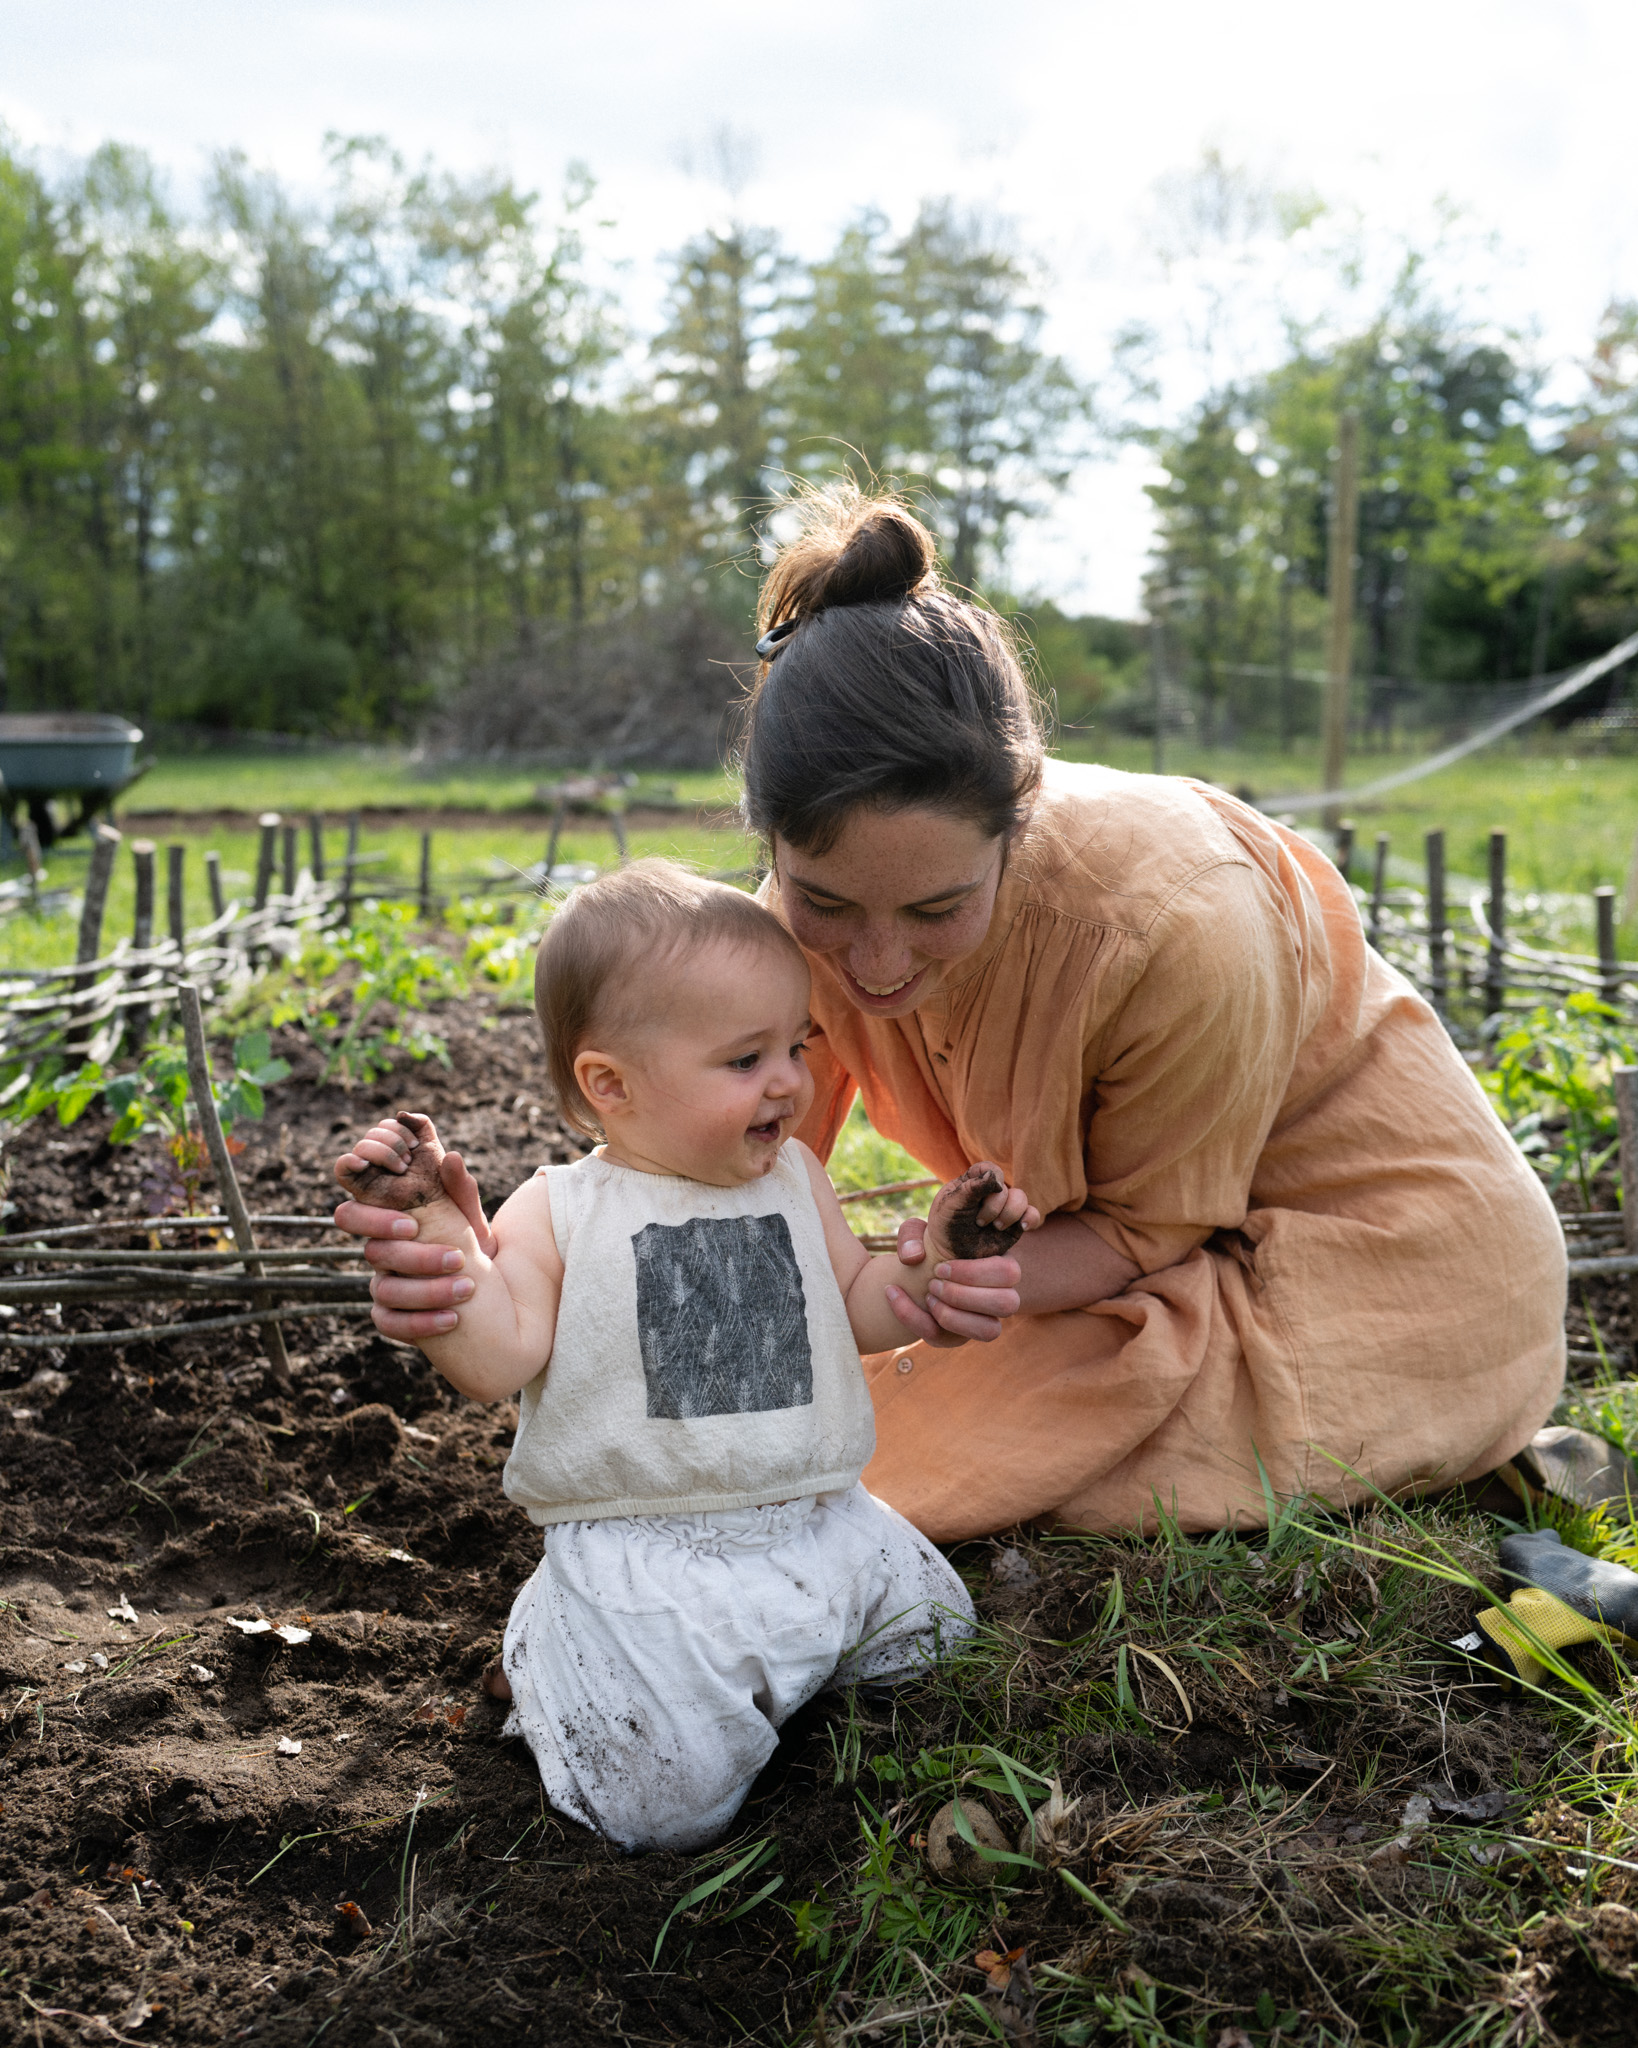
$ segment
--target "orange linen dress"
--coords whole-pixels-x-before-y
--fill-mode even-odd
[[[1013,1319],[998,1341],[949,1351],[917,1345],[866,1360],[879,1438],[864,1482],[934,1539],[952,1541],[1045,1515],[1091,1529],[1154,1528],[1158,1506],[1190,1530],[1262,1524],[1271,1493],[1357,1500],[1370,1483],[1394,1494],[1474,1476],[1520,1449],[1550,1412],[1564,1378],[1565,1249],[1551,1204],[1429,1006],[1367,943],[1354,899],[1332,864],[1303,839],[1210,785],[1053,763],[1030,825],[1012,852],[986,943],[911,1016],[874,1020],[852,1007],[823,958],[813,958],[815,1103],[799,1134],[826,1158],[858,1090],[872,1123],[943,1178],[989,1157],[1046,1212],[1073,1212],[1142,1271],[1122,1294],[1084,1309]]]

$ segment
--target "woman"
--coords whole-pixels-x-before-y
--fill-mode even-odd
[[[1276,1499],[1435,1488],[1486,1472],[1524,1446],[1551,1409],[1564,1375],[1565,1251],[1552,1207],[1429,1007],[1366,943],[1354,900],[1333,865],[1304,841],[1212,786],[1045,762],[1031,691],[1000,621],[941,589],[929,534],[896,502],[820,499],[767,578],[743,759],[747,814],[771,853],[767,893],[814,967],[814,1108],[799,1135],[826,1157],[858,1092],[873,1125],[945,1178],[976,1158],[994,1159],[1049,1219],[1014,1249],[1021,1312],[1004,1327],[976,1316],[954,1265],[921,1311],[901,1312],[918,1341],[867,1361],[878,1433],[866,1484],[935,1539],[949,1541],[1046,1515],[1089,1529],[1152,1528],[1162,1512],[1190,1530],[1262,1524]],[[378,1322],[394,1335],[449,1298],[447,1280],[380,1280]],[[374,1245],[376,1264],[419,1274],[414,1247]]]

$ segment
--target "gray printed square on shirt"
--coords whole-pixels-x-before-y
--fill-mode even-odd
[[[812,1362],[803,1285],[786,1218],[774,1215],[724,1219],[696,1218],[680,1225],[650,1224],[634,1235],[637,1316],[650,1419],[676,1419],[803,1407],[812,1403]]]

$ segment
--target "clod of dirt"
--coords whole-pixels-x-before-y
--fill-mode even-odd
[[[978,1222],[978,1212],[992,1195],[1002,1192],[1006,1184],[998,1169],[988,1162],[977,1162],[939,1191],[929,1210],[929,1228],[940,1232],[956,1260],[973,1260],[1002,1255],[1011,1249],[1022,1234],[1022,1222],[1002,1228]]]
[[[388,1122],[395,1122],[403,1133],[408,1149],[406,1170],[401,1174],[373,1164],[345,1174],[337,1169],[337,1179],[357,1200],[371,1205],[402,1210],[426,1206],[443,1195],[440,1166],[445,1151],[430,1117],[417,1112],[399,1109]]]
[[[1040,1576],[1022,1550],[1014,1546],[1001,1550],[993,1559],[990,1566],[991,1585],[999,1593],[1007,1595],[1020,1595],[1040,1584]]]
[[[926,1855],[934,1874],[945,1881],[968,1884],[994,1881],[998,1866],[979,1853],[983,1849],[1007,1854],[1010,1844],[988,1808],[978,1801],[964,1799],[947,1802],[934,1816],[927,1830]],[[958,1828],[956,1817],[958,1806],[974,1839],[967,1841]]]

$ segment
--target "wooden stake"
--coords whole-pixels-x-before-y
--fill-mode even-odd
[[[358,851],[360,830],[360,813],[355,810],[349,814],[348,821],[343,883],[341,922],[345,926],[350,926],[352,918],[354,894],[355,868]]]
[[[42,855],[37,826],[32,817],[25,815],[18,824],[17,836],[28,879],[31,899],[37,899],[43,871]]]
[[[133,949],[140,954],[152,949],[155,900],[155,844],[141,839],[131,842],[135,872],[135,905],[133,929]],[[139,1056],[146,1048],[149,1024],[149,1011],[146,1005],[132,1005],[125,1014],[124,1039],[128,1047]],[[142,967],[136,971],[144,981],[152,978],[152,968]]]
[[[298,829],[294,823],[285,823],[282,827],[282,871],[283,893],[287,901],[293,898],[296,890]]]
[[[1504,1008],[1505,987],[1506,863],[1506,833],[1495,829],[1489,836],[1489,891],[1488,916],[1490,932],[1487,960],[1484,1004],[1486,1016],[1498,1016]]]
[[[1355,836],[1355,822],[1348,819],[1340,819],[1336,831],[1336,863],[1345,880],[1350,878]]]
[[[429,830],[421,834],[418,895],[420,916],[424,919],[430,918],[432,906],[431,881],[432,872],[431,859],[432,836]]]
[[[1445,843],[1443,829],[1436,829],[1426,834],[1430,1000],[1435,1010],[1443,1018],[1447,1010],[1448,992],[1446,957]]]
[[[310,866],[315,883],[322,883],[326,877],[324,851],[324,821],[322,812],[315,811],[310,815],[309,824],[310,852]]]
[[[185,1039],[191,1091],[233,1236],[248,1275],[261,1278],[266,1270],[255,1254],[254,1232],[227,1146],[213,1092],[201,1004],[197,986],[185,980],[177,986]],[[273,1382],[280,1391],[290,1390],[289,1361],[280,1324],[271,1318],[260,1325],[268,1352]]]
[[[167,903],[169,932],[173,943],[177,949],[179,970],[185,949],[185,909],[184,884],[185,844],[172,842],[167,845]]]
[[[275,866],[277,837],[281,821],[279,814],[268,812],[259,817],[260,841],[253,907],[259,911],[266,907],[271,888]]]
[[[1616,1065],[1611,1076],[1618,1122],[1619,1160],[1622,1188],[1621,1220],[1625,1250],[1630,1255],[1638,1255],[1638,1065]],[[1638,1361],[1638,1273],[1629,1279],[1633,1335],[1633,1358]]]
[[[221,857],[218,850],[208,849],[205,855],[208,888],[212,907],[212,921],[219,921],[225,916],[226,908],[221,876]]]
[[[1359,416],[1352,408],[1342,411],[1338,421],[1338,454],[1331,501],[1328,590],[1329,616],[1323,785],[1326,790],[1341,790],[1345,770],[1348,717],[1351,686],[1354,591],[1357,538]],[[1322,823],[1334,831],[1339,821],[1339,806],[1327,805]]]
[[[1390,839],[1388,834],[1378,833],[1376,837],[1370,915],[1369,935],[1372,945],[1380,950]]]
[[[1616,918],[1615,891],[1611,885],[1603,885],[1594,890],[1602,1000],[1614,1006],[1619,1003],[1621,978],[1616,946]]]
[[[101,938],[101,929],[115,855],[122,836],[116,828],[98,822],[92,829],[93,840],[77,944],[77,964],[82,966],[98,957]]]

